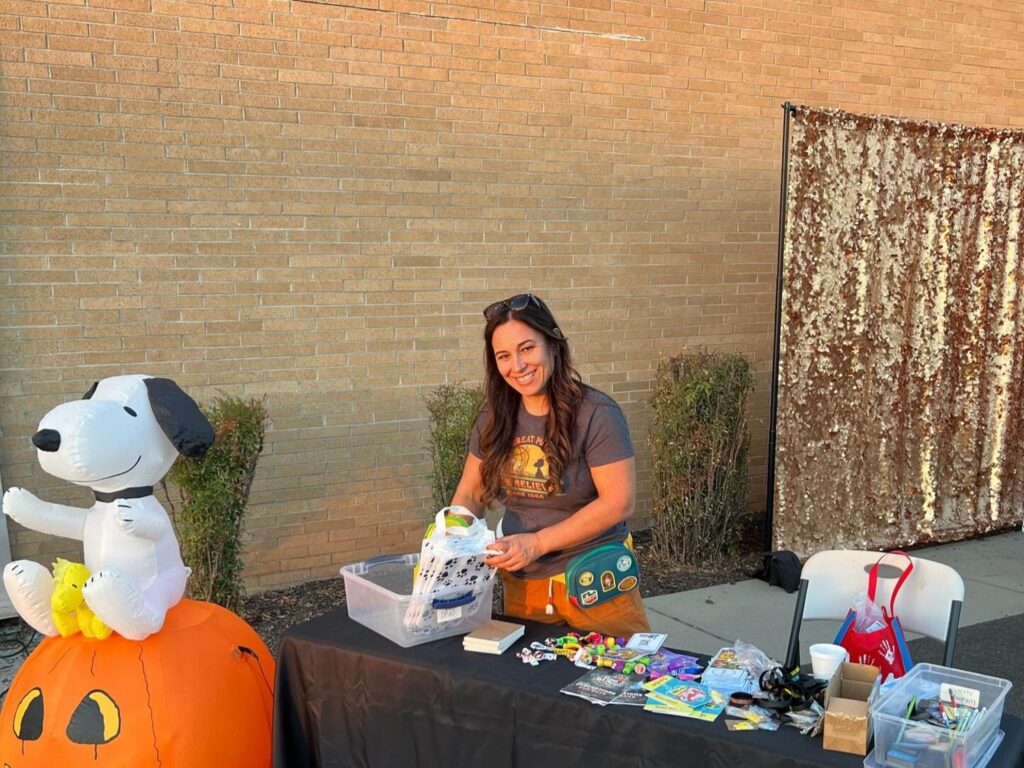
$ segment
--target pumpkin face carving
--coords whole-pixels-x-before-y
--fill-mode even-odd
[[[56,765],[138,768],[225,768],[269,765],[274,661],[257,634],[237,615],[213,604],[184,600],[168,612],[163,630],[141,641],[131,641],[114,634],[103,642],[80,635],[46,638],[21,667],[8,692],[0,716],[0,766],[7,768],[51,768]]]

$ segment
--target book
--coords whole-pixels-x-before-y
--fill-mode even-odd
[[[693,707],[681,704],[670,705],[653,698],[649,695],[648,702],[643,709],[649,712],[674,716],[686,717],[710,722],[715,720],[724,708],[706,707]]]
[[[524,634],[525,625],[495,619],[491,619],[486,623],[474,629],[463,638],[463,646],[465,650],[495,654],[502,653]]]
[[[613,705],[626,705],[639,706],[644,707],[647,703],[647,691],[643,688],[644,678],[639,675],[632,675],[636,680],[621,693],[616,696],[610,703]]]
[[[647,695],[647,705],[643,708],[647,711],[713,721],[725,708],[726,700],[720,693],[703,685],[666,676],[646,683]]]
[[[487,653],[497,655],[501,654],[511,646],[517,638],[512,638],[507,641],[500,644],[480,643],[472,641],[464,641],[463,646],[464,650],[479,653]]]
[[[628,675],[616,672],[611,669],[598,667],[588,672],[581,677],[559,690],[565,694],[580,697],[602,706],[609,704],[624,703],[633,703],[634,689],[637,683],[642,681],[642,677],[638,675]]]

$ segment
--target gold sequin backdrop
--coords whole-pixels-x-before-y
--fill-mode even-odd
[[[785,225],[778,392],[774,544],[804,556],[825,548],[882,548],[958,538],[1021,523],[1024,504],[1022,373],[1024,366],[1024,298],[1021,294],[1020,224],[1024,216],[1024,133],[796,107],[791,114]]]

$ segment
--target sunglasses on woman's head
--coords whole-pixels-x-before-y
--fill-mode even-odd
[[[532,294],[525,293],[513,296],[507,299],[492,303],[483,310],[484,317],[488,320],[499,314],[509,311],[520,311],[524,309],[531,303],[535,304],[539,308],[543,310],[544,308],[539,299]]]

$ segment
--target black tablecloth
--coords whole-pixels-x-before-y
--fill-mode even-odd
[[[461,635],[404,649],[352,620],[343,608],[292,628],[285,634],[278,655],[274,718],[273,767],[278,768],[361,766],[392,768],[403,766],[564,768],[643,768],[697,766],[710,768],[835,766],[861,768],[864,758],[821,749],[821,738],[812,739],[787,726],[776,732],[728,732],[722,715],[713,723],[651,713],[634,706],[600,706],[559,693],[560,688],[586,672],[563,659],[530,667],[513,654],[524,643],[558,634],[556,627],[527,623],[526,636],[501,656],[463,651]],[[1004,742],[989,765],[993,768],[1024,767],[1024,725],[1018,718],[1003,714]]]

